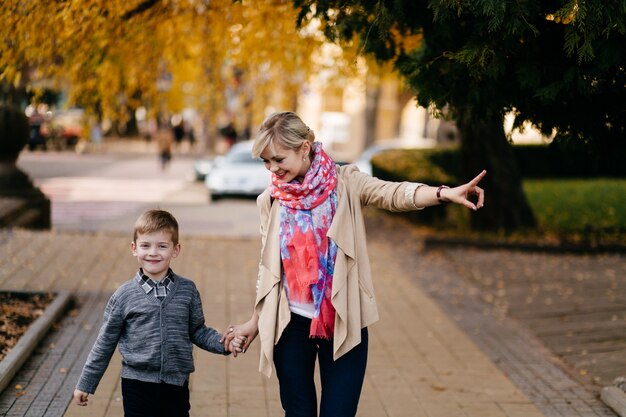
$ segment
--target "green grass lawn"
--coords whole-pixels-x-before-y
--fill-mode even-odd
[[[523,185],[528,200],[535,214],[540,232],[560,236],[569,236],[571,240],[612,240],[626,240],[626,179],[563,179],[525,180]]]
[[[568,244],[601,245],[626,245],[626,179],[597,179],[532,179],[524,180],[523,185],[526,196],[537,220],[537,229],[521,230],[509,233],[504,231],[496,232],[472,231],[469,226],[471,213],[463,207],[455,205],[445,206],[445,215],[426,219],[423,214],[433,214],[435,209],[431,209],[426,213],[421,212],[406,215],[427,232],[442,237],[450,237],[454,238],[465,237],[473,239],[489,241],[532,242],[550,245]]]
[[[509,233],[505,231],[493,232],[470,231],[470,213],[464,207],[449,205],[439,211],[435,208],[419,213],[411,213],[406,215],[418,226],[438,235],[457,237],[466,237],[489,240],[531,241],[557,245],[562,243],[607,244],[615,244],[626,245],[626,178],[560,179],[524,179],[523,186],[526,196],[537,220],[537,229],[522,230]],[[406,180],[437,184],[453,183],[455,176],[447,172],[442,166],[455,166],[454,151],[394,150],[379,154],[373,161],[383,178],[391,180]],[[434,158],[446,163],[442,165],[433,162]]]

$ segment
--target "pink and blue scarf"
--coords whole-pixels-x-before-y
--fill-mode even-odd
[[[311,166],[307,172],[302,183],[294,180],[289,183],[281,182],[272,174],[271,196],[279,201],[281,206],[280,219],[280,246],[284,274],[289,290],[289,297],[294,301],[301,303],[314,303],[315,311],[311,324],[310,337],[330,339],[333,335],[334,329],[335,311],[331,301],[333,276],[337,248],[335,243],[326,235],[337,208],[337,197],[336,192],[337,176],[335,163],[322,149],[321,143],[314,143],[313,147],[314,155]]]

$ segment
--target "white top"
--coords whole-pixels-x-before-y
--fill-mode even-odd
[[[300,303],[293,300],[291,298],[289,295],[289,285],[283,274],[283,284],[285,288],[287,296],[290,311],[295,314],[306,317],[310,319],[314,319],[315,308],[314,303]]]

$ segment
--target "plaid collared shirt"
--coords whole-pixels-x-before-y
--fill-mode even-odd
[[[150,278],[144,274],[142,269],[140,268],[137,274],[137,279],[145,293],[149,295],[152,291],[155,297],[161,300],[165,298],[173,286],[173,282],[174,276],[173,272],[170,268],[165,276],[161,281],[156,281]]]

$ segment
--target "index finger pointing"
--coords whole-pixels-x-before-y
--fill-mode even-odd
[[[485,170],[484,170],[476,176],[473,180],[471,180],[469,184],[473,186],[474,186],[480,182],[486,175],[487,171]]]

